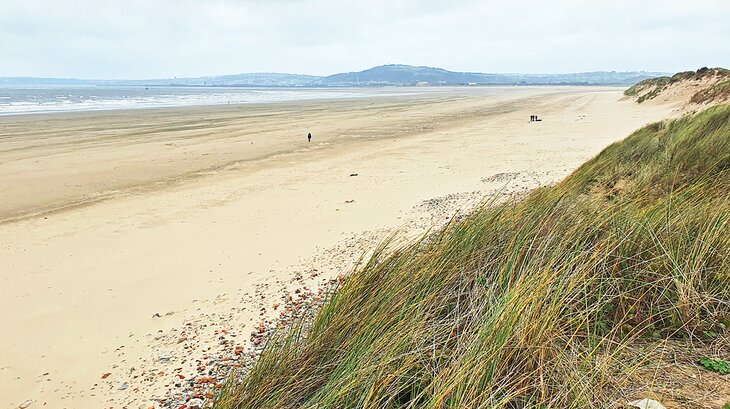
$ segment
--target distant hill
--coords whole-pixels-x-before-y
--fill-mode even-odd
[[[243,74],[216,76],[134,80],[95,80],[64,78],[4,77],[0,77],[0,85],[81,85],[122,86],[126,85],[135,86],[228,86],[247,87],[251,86],[272,87],[287,87],[310,86],[324,77],[294,74],[276,73],[247,73]]]
[[[466,85],[470,84],[481,85],[622,85],[634,84],[642,80],[664,74],[649,72],[595,72],[564,74],[494,74],[450,71],[440,68],[393,65],[380,66],[358,72],[337,74],[323,78],[320,83],[331,86],[396,85],[416,85],[420,83],[426,83],[430,85]]]
[[[632,85],[649,78],[666,75],[661,72],[593,72],[562,74],[504,74],[449,71],[441,68],[391,64],[371,68],[363,71],[334,74],[326,77],[283,73],[249,73],[232,75],[179,78],[132,80],[97,80],[60,78],[0,77],[0,85],[122,85],[145,86],[176,86],[295,87],[387,86],[440,85],[621,85]]]
[[[496,74],[487,74],[463,72],[454,72],[439,68],[423,67],[417,67],[405,65],[384,65],[361,71],[331,75],[322,79],[321,83],[327,85],[343,86],[362,85],[415,85],[422,82],[434,85],[449,84],[487,83],[495,84],[504,82],[504,76]]]
[[[48,78],[26,77],[0,77],[0,86],[5,85],[98,85],[98,81],[69,78]]]
[[[140,85],[193,86],[238,86],[286,87],[309,86],[323,77],[296,74],[276,73],[246,73],[230,75],[182,78],[130,81],[113,81],[114,84],[123,83],[127,84],[132,83]]]

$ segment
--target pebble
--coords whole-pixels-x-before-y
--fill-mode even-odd
[[[204,401],[198,398],[193,398],[187,402],[187,407],[191,409],[202,409],[204,404]]]

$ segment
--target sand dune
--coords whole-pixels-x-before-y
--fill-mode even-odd
[[[517,191],[557,181],[608,144],[644,124],[667,117],[673,106],[620,101],[622,90],[609,88],[519,88],[483,93],[259,105],[11,117],[0,117],[0,280],[2,289],[0,326],[7,332],[0,340],[0,395],[12,408],[29,399],[39,406],[76,408],[135,407],[174,388],[167,375],[148,380],[153,371],[169,373],[174,366],[192,372],[196,356],[216,354],[217,335],[206,322],[236,330],[236,343],[247,347],[248,335],[259,320],[276,315],[270,306],[279,300],[281,291],[326,280],[349,268],[370,245],[401,226],[411,236],[495,191]],[[297,281],[294,274],[315,270],[322,274]],[[189,322],[197,331],[187,330],[185,342],[177,342]],[[166,353],[178,357],[172,363],[158,358]],[[529,123],[530,114],[541,115],[543,122]],[[305,140],[309,130],[315,135],[312,144]]]

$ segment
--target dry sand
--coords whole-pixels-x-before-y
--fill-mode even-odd
[[[411,237],[501,189],[502,194],[556,182],[604,147],[644,124],[667,117],[672,105],[638,105],[621,99],[621,90],[608,88],[504,88],[495,92],[441,93],[418,96],[240,106],[0,117],[0,303],[0,406],[14,408],[24,403],[55,408],[147,407],[146,401],[179,392],[174,384],[196,378],[203,360],[237,346],[249,348],[249,335],[259,321],[279,315],[273,307],[286,291],[315,286],[350,269],[362,253],[397,228]],[[530,124],[529,115],[538,114],[544,121]],[[313,132],[313,143],[305,142],[308,131]]]

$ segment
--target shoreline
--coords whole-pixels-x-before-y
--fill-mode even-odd
[[[12,112],[0,112],[0,118],[35,117],[66,115],[101,114],[109,113],[132,114],[139,112],[160,110],[164,111],[186,109],[192,110],[214,108],[243,108],[253,106],[265,106],[276,104],[328,103],[342,101],[354,101],[366,99],[434,97],[434,95],[453,94],[462,96],[478,93],[485,94],[489,91],[526,91],[539,89],[572,91],[581,90],[623,90],[626,86],[616,85],[498,85],[472,86],[462,85],[460,86],[434,86],[420,87],[416,86],[390,87],[329,87],[321,88],[313,87],[309,88],[305,87],[253,88],[242,87],[222,88],[210,87],[201,89],[224,89],[262,91],[319,91],[326,92],[359,91],[364,93],[358,96],[324,97],[278,100],[225,103],[221,102],[212,103],[167,105],[143,105],[136,107],[124,107],[63,109],[40,111]],[[366,91],[397,92],[368,95]],[[134,88],[142,88],[145,86],[134,86]],[[182,87],[194,89],[197,87]]]
[[[9,131],[0,132],[0,137],[14,137],[13,132],[27,133],[29,129],[40,127],[42,131],[33,131],[37,134],[58,132],[58,128],[67,133],[63,128],[68,121],[89,123],[82,128],[82,132],[102,134],[106,132],[103,126],[114,127],[135,117],[141,121],[150,121],[150,125],[120,131],[118,137],[135,136],[134,132],[153,135],[157,133],[171,133],[164,127],[155,127],[155,122],[168,117],[174,118],[168,127],[180,129],[200,127],[199,123],[207,122],[205,116],[217,116],[220,121],[241,122],[260,119],[270,115],[269,109],[281,110],[276,117],[282,120],[289,110],[305,110],[313,119],[320,115],[320,106],[342,107],[340,115],[349,120],[359,113],[346,112],[352,109],[368,109],[370,105],[380,103],[390,111],[403,109],[402,104],[410,102],[414,104],[449,103],[457,106],[461,100],[488,99],[490,95],[467,96],[446,94],[436,97],[425,95],[394,97],[379,97],[369,101],[360,98],[351,100],[343,99],[316,101],[289,101],[277,104],[254,104],[196,107],[178,107],[131,110],[118,110],[106,112],[71,112],[11,117],[6,124]],[[296,153],[303,149],[322,148],[319,135],[315,131],[315,143],[303,144],[301,140],[289,144],[265,145],[262,150],[244,151],[247,147],[243,147],[227,157],[210,161],[200,160],[190,166],[154,177],[145,177],[131,183],[128,176],[119,171],[118,183],[108,183],[101,189],[84,189],[78,193],[57,198],[44,197],[40,204],[28,203],[9,211],[0,204],[0,224],[35,218],[108,200],[115,197],[143,193],[156,189],[168,187],[198,179],[212,172],[218,172],[248,164],[283,154]],[[412,128],[398,134],[372,135],[367,139],[401,137],[414,133]],[[24,158],[37,160],[45,154],[43,142],[39,142],[29,148],[41,148],[34,158],[27,153]],[[209,138],[217,129],[203,130],[189,139],[194,144],[199,137]],[[11,196],[28,196],[27,192],[4,189],[0,181],[0,191],[8,191]],[[82,138],[74,138],[71,143],[94,143]],[[520,99],[520,95],[508,95],[507,103]],[[31,169],[37,173],[45,170],[38,166],[31,165]],[[402,123],[383,123],[388,127],[399,126],[404,127]],[[354,142],[339,137],[338,144]],[[167,146],[174,147],[175,141],[165,141]],[[206,156],[214,153],[207,150],[199,153]],[[245,141],[254,144],[255,135]],[[60,166],[51,162],[47,167],[52,168]],[[416,110],[415,114],[425,116],[423,112]],[[0,153],[13,154],[12,149]],[[161,154],[166,154],[160,147],[156,147]],[[246,107],[252,111],[238,112]],[[148,152],[140,152],[141,155],[153,155]],[[187,117],[200,118],[187,121]],[[107,144],[108,137],[100,141]],[[561,89],[558,93],[572,91]],[[281,137],[280,132],[271,136]],[[30,185],[38,180],[29,180]],[[327,143],[333,139],[328,135]],[[93,126],[100,128],[87,130]],[[29,149],[26,145],[20,149]],[[49,151],[55,155],[58,151]]]
[[[104,191],[106,182],[136,182],[163,174],[178,175],[209,163],[224,164],[233,156],[243,165],[205,173],[198,179],[182,179],[181,184],[132,194],[47,216],[0,224],[0,280],[11,294],[0,302],[0,308],[16,311],[17,304],[26,306],[0,322],[14,334],[0,344],[5,361],[0,363],[0,392],[14,406],[29,399],[80,408],[139,404],[172,388],[178,362],[160,362],[165,348],[183,348],[189,366],[218,347],[220,334],[204,320],[237,327],[234,347],[246,347],[262,311],[274,317],[273,303],[280,303],[281,289],[302,273],[318,269],[314,282],[336,278],[347,262],[362,255],[356,243],[362,233],[377,232],[361,243],[365,249],[414,218],[422,229],[435,225],[445,212],[429,218],[427,209],[413,209],[426,202],[448,213],[449,195],[498,190],[510,176],[525,177],[514,188],[557,181],[606,146],[640,125],[667,117],[669,107],[637,107],[614,91],[570,91],[557,93],[538,90],[524,95],[503,95],[413,102],[407,98],[387,101],[320,103],[259,108],[258,115],[231,118],[203,108],[195,115],[117,115],[118,122],[89,123],[88,118],[68,118],[15,134],[15,139],[0,144],[0,172],[6,184],[0,190],[47,204],[48,190],[60,185],[59,193],[85,197],[80,185]],[[296,137],[301,123],[317,123],[326,130],[314,133],[316,149]],[[188,322],[200,335],[177,342]],[[260,150],[250,151],[251,129],[265,129],[255,140]],[[526,121],[536,109],[547,120],[537,125]],[[197,382],[198,374],[181,368],[180,375]],[[192,127],[174,127],[177,120],[192,120]],[[259,161],[248,160],[251,154],[270,153]],[[48,129],[64,133],[49,137]],[[167,142],[179,145],[168,151]]]

